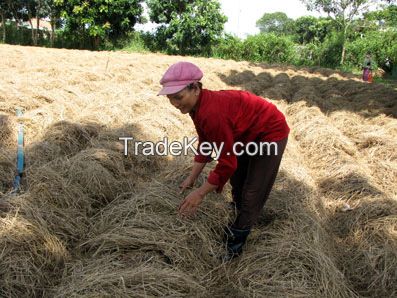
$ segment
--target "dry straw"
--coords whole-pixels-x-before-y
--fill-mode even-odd
[[[0,211],[0,296],[87,297],[144,297],[161,296],[184,297],[308,297],[351,297],[362,296],[381,297],[397,295],[396,192],[396,170],[395,141],[397,132],[395,107],[396,92],[381,85],[360,83],[359,79],[326,69],[303,69],[211,59],[157,55],[58,50],[0,45],[5,71],[0,72],[0,200],[12,206],[8,212]],[[215,89],[242,88],[272,99],[286,115],[291,128],[289,142],[277,181],[257,226],[253,228],[244,254],[233,263],[222,264],[218,257],[225,250],[221,241],[222,227],[236,215],[228,207],[230,186],[222,195],[212,194],[207,197],[196,218],[187,220],[177,217],[177,208],[184,195],[178,193],[178,187],[191,169],[192,156],[169,157],[134,155],[124,156],[119,136],[132,136],[137,140],[159,141],[166,136],[171,141],[196,134],[189,117],[178,114],[165,98],[156,96],[160,76],[171,63],[186,59],[200,65],[204,72],[204,87]],[[25,109],[24,124],[26,128],[26,170],[20,194],[10,197],[9,192],[15,172],[15,108],[18,104]],[[198,180],[202,184],[213,163]]]

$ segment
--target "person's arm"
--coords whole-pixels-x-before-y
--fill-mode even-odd
[[[179,214],[184,217],[187,217],[195,215],[196,211],[203,200],[206,194],[215,190],[220,193],[224,185],[233,173],[237,167],[237,160],[232,151],[233,143],[233,136],[231,127],[225,120],[225,118],[219,117],[211,123],[207,131],[209,132],[209,140],[213,140],[219,147],[222,142],[224,146],[219,158],[218,163],[205,182],[197,189],[191,192],[180,204],[178,210]]]
[[[191,188],[194,184],[194,183],[202,171],[206,164],[207,163],[194,162],[190,175],[180,184],[181,192],[182,194],[187,188]]]
[[[183,217],[187,217],[191,216],[195,214],[199,206],[203,200],[206,194],[207,194],[217,189],[218,187],[217,185],[213,185],[206,181],[201,187],[195,190],[188,195],[180,204],[178,210],[179,214]]]

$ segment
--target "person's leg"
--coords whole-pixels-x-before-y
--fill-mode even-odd
[[[262,156],[256,156],[248,157],[248,166],[245,180],[241,196],[240,206],[237,217],[233,225],[230,226],[227,231],[227,253],[223,258],[224,261],[229,261],[241,254],[244,245],[252,227],[256,222],[269,195],[277,175],[279,167],[287,142],[287,138],[277,142],[277,156],[273,150],[272,154],[266,154]]]
[[[249,158],[250,157],[246,155],[242,155],[237,157],[237,168],[236,170],[230,179],[230,183],[232,187],[232,195],[233,201],[237,209],[241,209],[241,204],[243,189],[247,174]]]
[[[363,81],[367,82],[368,81],[368,77],[369,69],[368,68],[364,68],[363,73]]]
[[[373,81],[373,77],[372,72],[373,71],[369,70],[368,75],[368,79],[367,79],[369,83],[372,83]]]
[[[240,208],[238,211],[238,215],[232,227],[239,230],[248,230],[255,224],[262,211],[264,205],[270,193],[277,175],[282,157],[287,143],[287,138],[278,142],[277,143],[277,156],[274,151],[267,154],[260,156],[252,156],[249,158],[249,162],[246,179],[244,184]]]
[[[236,170],[230,179],[230,183],[232,187],[232,195],[235,211],[236,209],[238,214],[241,207],[241,204],[244,184],[246,179],[249,161],[249,156],[245,154],[237,157],[237,168]],[[239,231],[231,227],[234,222],[230,222],[227,226],[224,227],[224,236],[223,240],[226,245],[227,250],[226,254],[222,256],[222,261],[226,262],[231,260],[238,255],[242,247],[241,243],[245,243],[245,240],[249,232],[243,231]]]

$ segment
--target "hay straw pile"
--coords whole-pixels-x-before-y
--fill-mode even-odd
[[[381,85],[363,83],[355,77],[325,69],[302,69],[209,59],[173,57],[151,54],[136,54],[61,50],[0,45],[2,60],[0,75],[0,198],[9,205],[8,211],[0,211],[0,296],[87,297],[145,297],[149,296],[224,297],[308,297],[381,297],[397,295],[397,156],[395,149],[397,145],[397,92]],[[166,136],[172,141],[196,135],[189,116],[180,115],[164,98],[156,96],[159,78],[168,66],[180,60],[188,60],[199,65],[205,73],[204,86],[210,89],[245,89],[271,99],[286,115],[292,130],[277,181],[257,226],[252,231],[244,255],[233,263],[221,264],[217,258],[222,252],[221,229],[234,216],[226,206],[230,196],[228,189],[221,195],[208,195],[196,219],[184,220],[177,217],[177,207],[183,196],[178,191],[178,185],[189,172],[192,157],[123,155],[124,148],[119,136],[134,137],[134,141],[160,141]],[[18,120],[25,126],[26,169],[21,193],[11,196],[9,192],[15,175],[16,151],[16,131]],[[25,108],[24,116],[19,120],[14,116],[16,107]]]

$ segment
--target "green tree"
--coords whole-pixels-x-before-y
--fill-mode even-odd
[[[297,19],[293,22],[293,26],[294,30],[293,29],[294,36],[296,41],[301,44],[305,44],[314,42],[318,42],[322,43],[325,40],[326,36],[330,34],[335,29],[332,23],[332,20],[328,18],[316,18],[312,16],[304,16]]]
[[[289,34],[291,31],[291,25],[294,21],[288,17],[284,12],[276,12],[274,13],[266,13],[256,22],[256,26],[259,28],[261,33]]]
[[[38,30],[40,23],[40,19],[48,16],[49,6],[49,0],[25,0],[23,4],[24,4],[22,11],[29,22],[31,27],[31,34],[33,45],[37,46],[38,42]],[[32,24],[32,17],[36,18],[36,24]]]
[[[2,42],[5,43],[6,39],[6,24],[5,24],[8,11],[8,5],[6,0],[0,0],[0,12],[2,31]]]
[[[371,22],[377,22],[380,27],[389,28],[397,28],[397,5],[391,5],[384,8],[384,9],[366,13],[364,16],[364,20]]]
[[[2,2],[1,6],[5,11],[5,17],[10,19],[14,19],[15,21],[16,28],[18,29],[18,24],[19,24],[24,20],[28,20],[26,19],[26,15],[24,12],[25,2],[30,1],[28,0],[4,0],[0,1]]]
[[[61,20],[62,5],[58,5],[59,0],[46,0],[46,16],[49,17],[51,26],[51,31],[50,44],[52,48],[54,45],[55,35],[55,31],[57,24],[60,25],[62,21]]]
[[[151,21],[160,25],[157,29],[156,38],[158,41],[158,46],[170,53],[175,54],[201,54],[210,55],[212,47],[216,44],[223,30],[223,26],[227,19],[221,12],[219,0],[178,0],[174,1],[154,0],[148,0],[149,14]]]
[[[101,40],[108,36],[113,39],[118,38],[132,31],[135,24],[141,22],[143,9],[141,5],[142,0],[59,0],[55,0],[56,4],[61,7],[61,17],[66,20],[66,27],[69,32],[78,32],[81,40],[87,33],[94,41],[94,47],[98,48]]]
[[[2,41],[6,43],[6,20],[9,19],[14,19],[15,21],[16,31],[18,31],[18,23],[19,25],[23,19],[24,21],[24,12],[23,14],[24,8],[24,0],[0,0],[0,13],[2,29]]]
[[[315,10],[324,12],[328,14],[328,16],[332,17],[337,24],[341,27],[342,31],[342,48],[340,56],[340,64],[343,64],[345,59],[346,45],[346,37],[349,30],[355,17],[359,16],[360,14],[365,12],[369,10],[370,5],[379,2],[374,0],[300,0],[305,4],[309,10]]]

